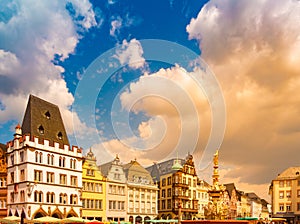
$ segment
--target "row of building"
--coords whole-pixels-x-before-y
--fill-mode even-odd
[[[22,125],[17,125],[13,140],[4,145],[0,144],[0,216],[15,215],[23,218],[32,219],[44,216],[50,216],[58,218],[74,217],[81,217],[103,221],[129,221],[133,223],[140,223],[148,219],[177,219],[179,214],[182,219],[199,219],[212,218],[214,211],[210,193],[212,188],[208,183],[198,178],[192,155],[187,155],[186,159],[173,159],[159,163],[154,163],[151,167],[144,168],[136,159],[124,164],[117,155],[113,161],[98,166],[94,155],[91,149],[84,157],[82,148],[70,146],[58,106],[31,95],[30,94]],[[236,189],[233,183],[225,185],[219,201],[222,205],[224,218],[229,219],[248,216],[261,218],[269,216],[266,201],[261,199],[254,193],[245,193]]]

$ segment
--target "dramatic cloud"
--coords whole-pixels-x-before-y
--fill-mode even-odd
[[[299,117],[300,107],[300,69],[299,65],[300,57],[300,5],[299,1],[275,1],[271,0],[257,1],[212,0],[202,8],[196,19],[192,19],[187,28],[190,39],[196,39],[199,43],[203,58],[209,65],[217,76],[223,89],[227,107],[227,126],[225,139],[220,152],[221,164],[225,167],[234,167],[225,174],[226,179],[239,177],[240,184],[262,184],[269,183],[283,170],[290,166],[299,165],[298,152],[300,145],[300,121]]]
[[[79,32],[82,33],[86,31],[91,27],[97,25],[91,4],[87,1],[49,1],[37,2],[29,0],[23,1],[7,1],[0,10],[1,19],[0,22],[0,78],[1,82],[0,99],[2,110],[0,110],[0,123],[4,123],[10,120],[16,120],[21,122],[28,98],[29,93],[45,99],[56,104],[60,107],[68,132],[72,134],[72,115],[69,109],[74,100],[73,95],[69,92],[65,80],[60,76],[64,69],[52,61],[63,60],[73,53],[80,38]],[[79,124],[80,122],[76,114],[75,117],[75,123]]]
[[[129,161],[133,154],[137,159],[145,165],[151,165],[153,161],[159,161],[175,157],[178,152],[180,157],[184,157],[189,153],[195,152],[196,156],[200,156],[208,140],[211,126],[211,116],[208,102],[200,87],[194,81],[191,77],[191,73],[177,65],[168,69],[161,69],[157,72],[153,74],[145,74],[138,79],[136,83],[131,83],[126,91],[121,94],[120,98],[123,109],[138,114],[142,112],[148,116],[150,120],[141,122],[138,127],[138,135],[125,139],[115,139],[105,142],[100,146],[93,146],[99,154],[104,154],[103,150],[112,155],[119,154],[122,160]],[[194,72],[200,72],[195,70]]]
[[[145,64],[145,60],[142,55],[143,55],[143,50],[141,45],[139,41],[135,39],[131,39],[128,43],[126,40],[123,40],[122,44],[118,49],[115,56],[119,61],[121,65],[126,65],[127,63],[129,67],[136,69],[143,67]]]

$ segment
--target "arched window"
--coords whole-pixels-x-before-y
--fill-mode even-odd
[[[47,156],[47,164],[50,165],[51,163],[51,157],[49,153]]]
[[[37,202],[38,202],[38,192],[36,190],[34,193],[34,201]]]
[[[42,152],[40,152],[39,155],[39,163],[42,163]]]
[[[73,166],[73,159],[70,159],[70,167],[72,170]]]
[[[51,158],[51,165],[54,165],[54,155],[52,153]]]
[[[51,197],[51,203],[55,203],[55,194],[56,193],[52,192]]]
[[[73,168],[76,169],[76,159],[74,159],[73,162]]]
[[[38,162],[39,158],[39,154],[36,150],[35,155],[35,162]]]
[[[64,202],[62,203],[67,204],[68,202],[67,194],[64,194]]]
[[[61,193],[59,196],[59,203],[62,204],[63,202],[64,195]]]
[[[62,157],[60,155],[59,160],[59,167],[63,166],[62,165]]]

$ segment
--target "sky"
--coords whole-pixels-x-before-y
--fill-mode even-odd
[[[71,143],[87,150],[92,147],[99,164],[110,161],[117,153],[124,163],[136,158],[141,164],[146,165],[176,157],[184,158],[188,153],[193,154],[199,177],[210,182],[212,155],[219,149],[221,183],[234,182],[239,190],[254,191],[262,197],[268,198],[268,185],[277,175],[288,167],[300,165],[298,153],[300,146],[300,93],[300,2],[296,0],[238,0],[221,0],[199,1],[182,0],[156,1],[121,0],[95,1],[81,0],[59,1],[5,0],[0,2],[0,142],[5,143],[12,139],[15,125],[22,122],[29,93],[59,105]]]

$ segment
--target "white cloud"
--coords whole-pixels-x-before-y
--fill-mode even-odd
[[[203,7],[196,18],[191,20],[187,28],[190,39],[196,39],[199,43],[203,59],[208,63],[218,78],[223,90],[227,108],[227,127],[225,137],[221,149],[223,163],[235,167],[226,173],[225,178],[234,180],[238,176],[241,183],[258,184],[267,184],[279,173],[287,167],[298,164],[297,155],[299,145],[297,140],[300,136],[300,120],[298,115],[300,106],[299,90],[300,84],[300,69],[298,64],[300,57],[300,26],[299,22],[300,8],[299,1],[275,1],[271,0],[253,1],[212,0]]]
[[[116,36],[119,32],[119,31],[122,26],[122,21],[123,21],[121,17],[118,16],[117,18],[111,21],[111,25],[110,34],[112,36]]]
[[[126,40],[123,40],[122,45],[117,49],[115,57],[118,59],[121,65],[125,65],[128,64],[128,66],[135,69],[142,68],[145,64],[145,60],[143,57],[143,49],[139,41],[135,39],[131,39],[128,43]]]
[[[14,1],[2,8],[1,11],[5,18],[0,24],[0,74],[1,85],[6,87],[0,89],[0,100],[5,110],[0,110],[0,123],[4,123],[9,120],[16,120],[20,122],[25,109],[29,94],[33,94],[45,99],[56,104],[60,107],[69,134],[71,134],[73,129],[71,126],[72,115],[70,111],[74,98],[67,88],[65,80],[60,75],[65,69],[53,64],[52,60],[59,56],[60,61],[66,59],[70,54],[74,53],[75,48],[81,37],[78,33],[87,30],[92,26],[96,26],[95,15],[89,1],[47,1],[37,2],[30,0]],[[66,9],[66,4],[71,4],[75,12],[74,19]]]

